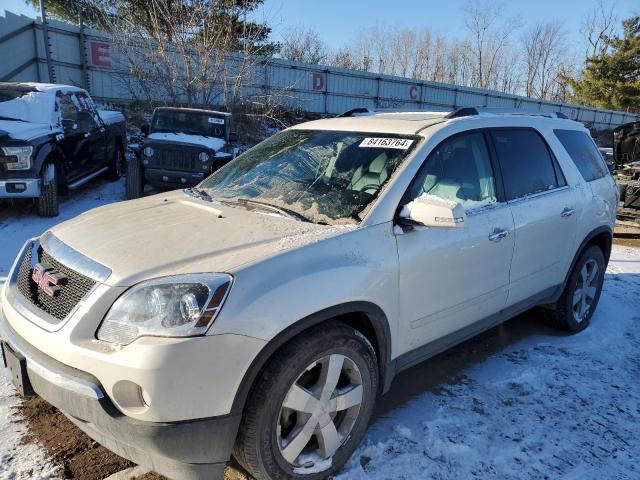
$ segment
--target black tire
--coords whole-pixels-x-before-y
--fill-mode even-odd
[[[624,184],[618,184],[619,198],[619,202],[620,202],[624,203],[626,195],[626,185]]]
[[[108,171],[106,176],[109,181],[116,181],[120,179],[123,173],[124,165],[124,153],[122,148],[120,144],[116,144],[113,157],[110,162]]]
[[[578,332],[587,328],[600,299],[606,266],[603,252],[598,246],[590,245],[584,251],[576,263],[570,275],[562,295],[556,304],[550,308],[546,308],[542,310],[543,318],[546,323],[553,327],[571,332]],[[596,289],[595,294],[588,305],[588,308],[584,317],[579,321],[574,314],[574,295],[579,286],[581,273],[586,264],[594,261],[598,268],[597,274],[595,276],[593,285]]]
[[[136,199],[143,196],[144,188],[144,176],[140,158],[134,158],[129,162],[127,170],[126,181],[126,195],[127,199]]]
[[[58,187],[59,177],[58,168],[54,163],[50,163],[43,166],[41,177],[41,190],[40,195],[37,201],[38,205],[38,215],[44,217],[56,217],[59,213],[59,202]],[[49,169],[52,169],[52,175],[47,173]]]
[[[291,479],[320,480],[335,474],[342,468],[360,442],[366,431],[373,409],[378,389],[378,371],[375,353],[370,343],[352,328],[339,323],[330,323],[312,329],[283,347],[270,361],[252,389],[247,402],[234,448],[234,457],[246,470],[258,480],[278,480]],[[352,427],[341,444],[332,456],[330,464],[322,465],[325,470],[317,471],[305,463],[302,469],[296,468],[284,458],[279,441],[283,430],[278,430],[281,420],[283,403],[291,386],[313,370],[306,369],[331,355],[345,356],[345,364],[356,365],[361,378],[362,398]],[[346,413],[337,412],[333,418],[338,429],[350,411],[342,410]],[[313,433],[311,442],[318,442],[317,433]],[[311,468],[307,474],[304,468]]]

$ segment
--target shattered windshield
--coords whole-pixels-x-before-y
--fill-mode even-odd
[[[178,133],[215,137],[225,139],[225,121],[223,116],[213,114],[213,113],[203,112],[164,110],[159,110],[154,113],[150,131],[162,133]]]
[[[276,135],[263,142],[216,172],[202,183],[201,187],[215,199],[236,203],[258,209],[262,207],[314,222],[328,224],[355,223],[360,220],[359,215],[373,200],[394,171],[418,141],[415,137],[402,137],[386,134],[322,131],[290,130]]]

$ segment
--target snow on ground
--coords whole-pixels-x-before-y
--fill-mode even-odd
[[[16,255],[27,239],[40,234],[54,224],[73,217],[89,209],[124,199],[124,180],[112,183],[101,179],[88,184],[85,188],[71,193],[60,206],[60,216],[53,218],[39,218],[34,208],[26,202],[21,202],[14,205],[0,204],[0,286],[6,277]],[[50,464],[39,446],[34,444],[26,445],[19,444],[25,427],[14,414],[11,408],[19,402],[7,371],[0,359],[0,480],[42,480],[52,478],[58,478],[55,466]]]
[[[19,422],[12,410],[19,400],[11,383],[6,369],[0,367],[0,480],[41,480],[58,478],[55,465],[50,464],[40,447],[34,444],[22,445],[20,440],[26,428],[24,424]]]
[[[16,256],[23,245],[29,238],[39,235],[52,226],[65,220],[72,218],[89,209],[126,199],[125,194],[124,178],[117,182],[110,182],[101,179],[89,183],[81,189],[71,192],[68,197],[63,197],[63,201],[60,206],[60,216],[51,218],[38,218],[35,207],[30,204],[32,202],[25,201],[10,205],[6,203],[0,203],[0,277],[6,277]]]
[[[447,479],[480,478],[521,479],[560,478],[565,479],[640,479],[640,378],[640,249],[615,246],[602,297],[589,329],[577,335],[532,335],[511,345],[465,371],[459,382],[445,386],[439,394],[425,393],[394,409],[371,426],[363,444],[338,479]]]
[[[528,332],[519,340],[504,347],[494,347],[493,353],[458,372],[459,380],[434,386],[431,379],[418,374],[431,368],[447,369],[446,360],[432,360],[403,375],[417,393],[408,399],[397,400],[398,381],[385,400],[393,405],[372,424],[363,443],[338,478],[342,480],[499,478],[504,479],[560,478],[565,479],[639,479],[640,432],[640,249],[615,246],[600,304],[589,329],[577,335],[563,335],[547,330]],[[54,224],[91,208],[124,199],[124,182],[112,183],[99,181],[73,194],[61,205],[61,216],[51,219],[40,219],[26,206],[10,207],[0,204],[0,277],[6,276],[14,257],[24,242]],[[0,480],[45,479],[54,476],[54,470],[36,445],[18,445],[24,426],[13,421],[9,408],[17,402],[5,370],[0,368]],[[496,338],[500,334],[486,335],[483,340]],[[465,344],[458,349],[473,348]]]

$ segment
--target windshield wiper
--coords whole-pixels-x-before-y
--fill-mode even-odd
[[[253,205],[260,206],[285,215],[291,218],[296,218],[306,222],[313,223],[309,218],[300,213],[290,209],[273,205],[265,202],[250,199],[242,198],[238,198],[235,203],[242,205]]]
[[[206,201],[213,202],[214,198],[204,190],[197,187],[188,188],[183,190],[186,195]]]
[[[24,122],[26,123],[27,121],[22,119],[10,117],[4,116],[0,116],[0,120],[18,121]]]

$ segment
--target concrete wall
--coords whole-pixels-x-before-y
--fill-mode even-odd
[[[486,90],[338,68],[299,63],[279,59],[265,58],[256,62],[252,69],[251,79],[242,92],[242,96],[261,95],[271,92],[287,93],[281,96],[280,101],[290,106],[310,112],[325,114],[338,114],[355,107],[421,109],[448,111],[458,107],[471,106],[514,108],[564,113],[569,117],[599,129],[604,129],[632,121],[640,121],[640,114],[634,114],[541,100]],[[92,30],[81,32],[78,26],[50,20],[47,25],[53,76],[49,78],[42,25],[40,21],[6,12],[0,19],[0,80],[37,81],[77,85],[86,88],[99,101],[126,102],[133,98],[128,86],[126,66],[119,57],[115,46],[105,34]],[[228,60],[231,64],[237,60],[231,55]]]

